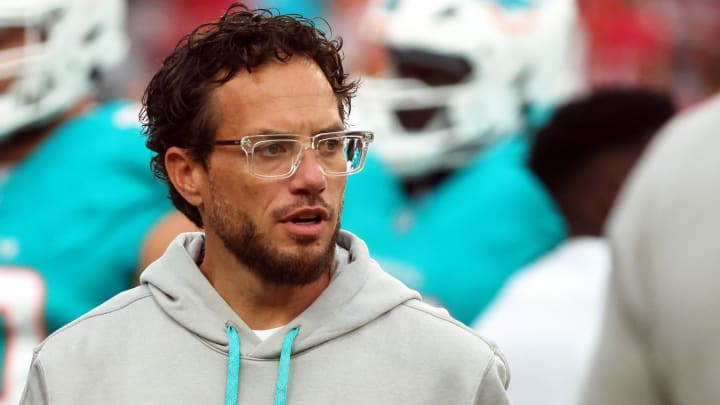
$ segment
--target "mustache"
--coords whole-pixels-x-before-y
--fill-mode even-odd
[[[335,209],[320,196],[309,195],[309,196],[302,197],[287,205],[277,208],[272,211],[272,216],[277,220],[287,217],[292,212],[302,208],[323,208],[330,214],[330,218],[335,218]]]

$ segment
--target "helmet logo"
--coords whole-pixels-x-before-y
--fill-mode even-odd
[[[489,12],[490,19],[494,26],[500,31],[511,37],[523,36],[535,31],[538,24],[538,19],[536,7],[533,7],[533,2],[525,0],[506,0],[498,2],[494,1],[487,4],[483,4]]]

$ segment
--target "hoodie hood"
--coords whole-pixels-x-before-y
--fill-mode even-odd
[[[420,302],[418,294],[383,272],[369,256],[364,242],[346,232],[341,232],[336,249],[336,265],[328,286],[307,309],[270,337],[262,342],[215,291],[196,265],[205,245],[203,233],[179,235],[161,258],[143,272],[142,285],[122,293],[51,335],[35,350],[23,404],[45,404],[50,397],[55,405],[96,404],[195,404],[199,402],[230,405],[367,404],[509,404],[505,391],[509,377],[506,364],[498,350],[448,315],[447,311]]]
[[[205,236],[201,233],[187,233],[179,235],[171,244],[164,255],[144,271],[140,282],[148,286],[155,300],[165,313],[188,330],[223,352],[228,352],[228,326],[232,326],[237,332],[242,343],[240,354],[244,357],[267,359],[279,358],[284,336],[294,328],[299,330],[293,344],[293,353],[299,353],[359,328],[409,300],[420,299],[420,295],[386,273],[369,256],[368,249],[364,242],[349,232],[341,231],[336,248],[336,266],[329,285],[310,307],[268,339],[262,342],[221,297],[201,272],[196,262],[203,249]]]

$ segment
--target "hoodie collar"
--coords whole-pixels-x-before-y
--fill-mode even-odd
[[[377,263],[369,257],[368,249],[364,242],[349,232],[341,230],[336,251],[336,270],[333,274],[329,285],[313,304],[280,331],[265,341],[261,341],[221,297],[201,272],[196,263],[204,245],[204,235],[200,233],[184,233],[175,238],[163,256],[144,271],[141,277],[141,283],[147,285],[156,301],[163,311],[189,331],[226,353],[228,349],[227,325],[233,325],[243,343],[241,355],[259,358],[279,358],[283,338],[290,329],[299,328],[300,332],[295,340],[293,352],[299,352],[359,328],[406,301],[419,298],[419,294],[383,272]]]

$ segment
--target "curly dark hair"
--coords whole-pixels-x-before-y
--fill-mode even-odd
[[[147,137],[147,147],[155,152],[150,164],[155,175],[169,186],[169,197],[177,209],[182,212],[199,227],[203,226],[198,209],[183,198],[169,180],[164,161],[167,149],[174,146],[186,149],[192,157],[207,167],[207,157],[211,150],[217,127],[216,118],[210,100],[213,90],[232,79],[242,69],[251,70],[274,60],[286,62],[294,55],[310,58],[320,67],[336,95],[340,118],[345,121],[358,85],[357,81],[348,82],[342,63],[342,38],[331,39],[315,25],[315,21],[295,14],[281,15],[272,10],[262,9],[251,10],[241,3],[233,3],[218,21],[202,24],[181,39],[175,49],[164,61],[163,65],[148,84],[142,99],[143,107],[140,116]]]

